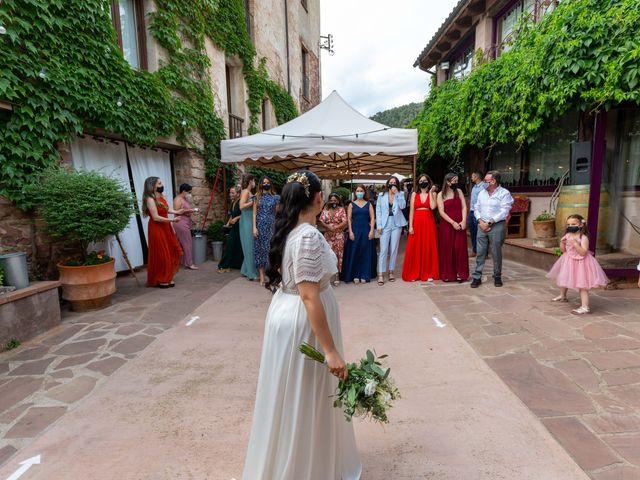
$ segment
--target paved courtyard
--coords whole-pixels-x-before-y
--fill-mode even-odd
[[[583,469],[595,480],[640,479],[640,290],[636,288],[619,290],[595,290],[590,297],[592,315],[574,316],[569,311],[580,304],[577,292],[569,292],[570,304],[549,301],[559,293],[544,277],[544,272],[512,262],[504,264],[504,288],[495,288],[490,277],[477,289],[470,289],[468,284],[437,284],[426,286],[424,290],[474,349],[540,420]],[[492,271],[492,264],[486,264],[485,273]]]
[[[336,289],[342,308],[347,356],[352,358],[373,346],[388,353],[403,395],[387,428],[356,421],[356,433],[365,468],[364,480],[393,479],[587,479],[582,470],[595,480],[640,480],[640,290],[598,291],[592,295],[593,314],[579,317],[570,314],[571,305],[549,302],[556,293],[539,270],[506,261],[503,288],[495,288],[489,281],[474,291],[467,284],[428,284],[344,285]],[[240,477],[252,411],[264,316],[270,298],[267,292],[233,274],[218,275],[210,261],[199,271],[181,271],[174,290],[145,289],[126,277],[118,279],[118,293],[109,309],[87,314],[64,313],[61,326],[11,352],[0,353],[0,479],[9,476],[25,458],[42,452],[44,464],[29,470],[21,480],[40,479],[231,479]],[[434,314],[447,326],[439,329],[433,320]],[[185,325],[194,315],[199,317],[190,328]]]

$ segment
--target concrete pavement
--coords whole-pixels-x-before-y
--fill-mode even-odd
[[[77,403],[70,406],[37,437],[28,441],[0,469],[0,479],[11,475],[25,459],[41,453],[42,464],[31,468],[21,479],[240,479],[253,407],[264,318],[270,298],[268,292],[241,279],[230,282],[194,311],[173,320],[173,324]],[[405,284],[399,281],[381,288],[376,285],[343,285],[336,289],[341,303],[347,359],[357,359],[368,347],[389,355],[392,372],[404,397],[391,414],[391,423],[385,427],[356,421],[357,440],[364,466],[363,480],[392,479],[531,479],[568,480],[588,478],[525,405],[478,356],[450,322],[450,315],[438,309],[418,284]],[[435,314],[447,325],[439,329],[431,317]],[[185,323],[194,315],[201,317],[190,326]]]

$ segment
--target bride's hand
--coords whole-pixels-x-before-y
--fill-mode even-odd
[[[326,354],[325,357],[326,362],[329,369],[332,374],[343,380],[346,380],[348,376],[348,370],[345,362],[342,358],[340,354],[336,351]]]

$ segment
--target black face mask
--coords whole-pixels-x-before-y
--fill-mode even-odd
[[[394,186],[397,190],[397,185],[395,184],[389,184],[388,189],[391,190]]]
[[[424,181],[419,183],[419,187],[422,189],[424,189],[428,188],[429,184],[428,182]]]
[[[459,188],[459,184],[457,183],[452,183],[451,186],[452,189],[455,190]]]
[[[262,186],[263,190],[267,190],[267,191],[271,189],[271,185],[269,184],[263,184]]]
[[[161,194],[164,192],[164,186],[161,186],[157,188],[156,187],[156,191]]]
[[[329,203],[329,207],[332,208],[337,208],[337,203]]]
[[[566,228],[566,232],[569,233],[576,233],[580,231],[580,227],[578,226],[569,226]]]

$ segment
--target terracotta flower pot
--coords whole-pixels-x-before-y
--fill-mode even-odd
[[[60,264],[57,265],[60,275],[60,280],[62,283],[62,298],[70,302],[71,310],[79,312],[99,309],[104,308],[110,304],[112,295],[116,292],[115,280],[116,276],[115,267],[115,262],[112,258],[111,261],[101,264],[86,266],[67,266]]]
[[[539,221],[533,221],[534,230],[536,234],[536,238],[552,238],[556,236],[555,232],[556,228],[555,219]]]

